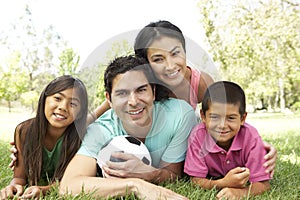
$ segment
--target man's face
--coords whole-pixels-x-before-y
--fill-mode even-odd
[[[146,77],[142,71],[129,71],[125,73],[117,75],[113,80],[112,85],[111,100],[107,93],[106,96],[110,103],[110,105],[114,110],[122,122],[125,129],[133,130],[135,128],[147,127],[151,126],[152,121],[152,117],[153,103],[155,99],[152,89]]]

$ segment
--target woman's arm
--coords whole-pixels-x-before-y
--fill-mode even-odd
[[[87,120],[87,125],[91,124],[93,122],[98,118],[105,112],[110,109],[110,106],[107,100],[105,99],[106,100],[91,113],[88,115]]]
[[[277,151],[273,146],[266,142],[264,142],[264,146],[267,151],[267,153],[264,157],[265,161],[264,166],[266,169],[266,173],[270,173],[271,177],[273,177],[275,170],[277,155]]]
[[[198,94],[198,103],[202,102],[203,97],[206,90],[209,85],[211,85],[214,81],[211,76],[204,72],[201,72],[200,81],[199,79]]]

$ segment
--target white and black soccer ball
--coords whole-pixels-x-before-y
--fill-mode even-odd
[[[103,164],[104,166],[107,161],[120,162],[124,161],[113,157],[110,155],[114,152],[122,152],[132,154],[139,158],[141,160],[147,165],[151,165],[152,160],[149,152],[146,146],[138,139],[132,136],[126,135],[121,135],[123,136],[118,136],[114,137],[105,145],[102,148],[99,152],[97,158],[97,162],[101,169]]]

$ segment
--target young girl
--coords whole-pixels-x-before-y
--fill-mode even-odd
[[[14,175],[12,180],[9,185],[1,190],[1,198],[4,199],[22,195],[22,198],[35,198],[46,193],[56,181],[60,181],[68,164],[79,148],[83,137],[86,131],[86,120],[88,105],[88,99],[86,89],[83,83],[78,79],[68,76],[62,76],[55,79],[49,83],[41,94],[39,99],[36,117],[25,121],[16,126],[14,137],[15,139],[15,144],[18,152],[17,156],[17,160],[14,167]],[[24,186],[29,183],[29,187],[24,191]]]

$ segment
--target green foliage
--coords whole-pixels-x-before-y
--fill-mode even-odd
[[[59,75],[72,75],[72,76],[76,75],[78,66],[79,64],[80,56],[79,56],[74,52],[72,48],[68,48],[64,50],[63,51],[59,57],[60,62],[59,69]]]
[[[220,1],[207,0],[203,1],[199,1],[199,8],[202,15],[202,22],[205,29],[214,59],[219,64],[224,79],[230,80],[238,83],[245,89],[249,102],[255,105],[259,101],[263,100],[265,104],[264,106],[268,105],[274,109],[280,108],[281,111],[290,106],[297,101],[299,101],[299,90],[300,86],[299,82],[300,72],[299,60],[300,52],[300,20],[299,16],[300,4],[291,2],[284,0],[272,0],[260,1],[256,0],[246,3],[243,1]]]

